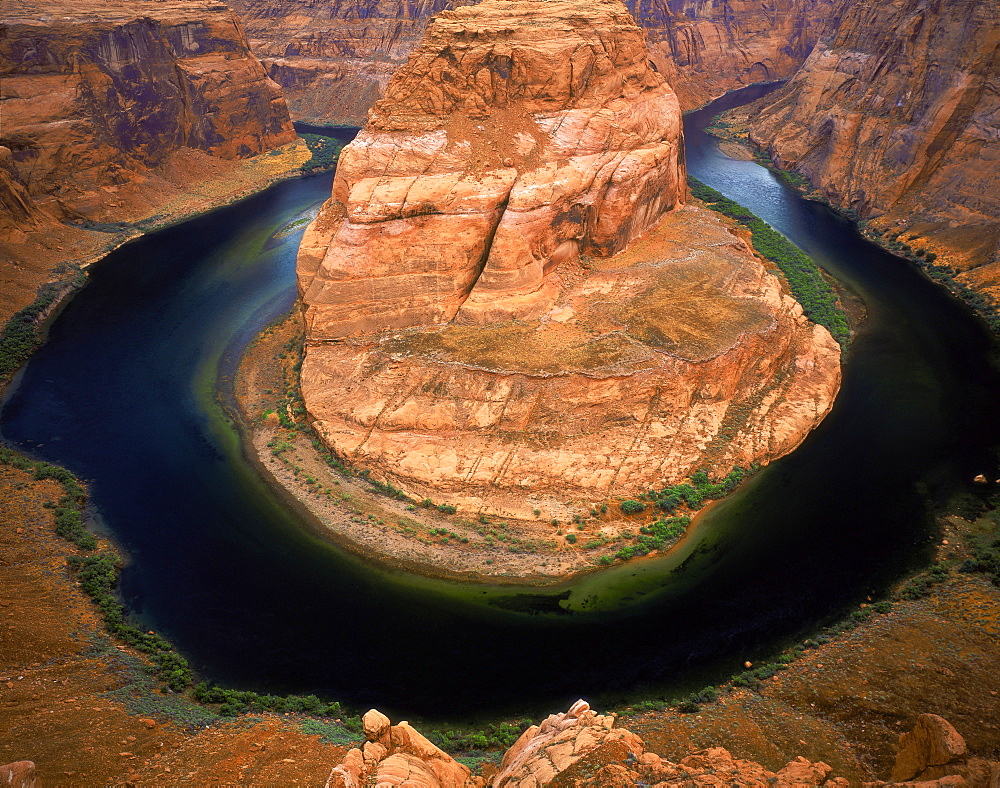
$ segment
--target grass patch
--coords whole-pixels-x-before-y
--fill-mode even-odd
[[[345,145],[332,137],[310,133],[300,133],[299,136],[306,142],[311,154],[310,159],[302,165],[301,169],[305,172],[316,172],[331,169],[335,167],[341,151]]]

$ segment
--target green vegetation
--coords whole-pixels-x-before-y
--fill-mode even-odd
[[[70,267],[73,273],[67,280],[45,283],[38,289],[36,298],[33,302],[16,313],[7,323],[0,334],[0,383],[9,380],[41,343],[43,318],[46,312],[61,295],[81,287],[86,282],[86,275],[78,268]]]
[[[113,591],[118,582],[119,564],[118,558],[108,553],[83,557],[71,555],[69,565],[75,570],[82,589],[94,600],[104,617],[104,622],[109,632],[127,645],[150,656],[158,676],[171,691],[180,692],[190,685],[192,678],[191,670],[186,660],[174,651],[172,647],[166,640],[152,632],[145,632],[126,622],[124,607],[114,598]]]
[[[651,490],[638,497],[651,501],[656,507],[665,512],[672,513],[683,504],[694,510],[701,508],[707,500],[719,499],[733,492],[737,486],[756,471],[759,466],[755,465],[748,469],[736,466],[724,477],[717,482],[713,482],[706,471],[700,469],[691,475],[690,482],[666,487],[659,490]]]
[[[1000,587],[1000,510],[992,510],[976,522],[968,539],[969,546],[973,552],[973,557],[965,560],[958,567],[959,571],[966,572],[982,572],[989,578],[994,585]]]
[[[304,172],[312,172],[331,169],[336,165],[340,152],[344,146],[334,138],[323,135],[308,133],[298,134],[306,143],[311,153],[311,158],[301,166]]]
[[[6,447],[0,447],[0,464],[16,468],[31,473],[36,481],[50,479],[56,481],[62,486],[64,494],[55,502],[47,502],[43,505],[54,510],[56,529],[58,535],[82,549],[90,551],[97,548],[97,542],[93,535],[87,532],[83,524],[83,514],[87,499],[87,493],[74,475],[64,468],[42,461],[34,461]]]
[[[194,688],[192,694],[195,700],[202,704],[210,706],[218,706],[218,713],[222,716],[235,716],[249,712],[299,713],[322,717],[343,718],[343,727],[356,734],[362,731],[361,717],[347,715],[339,702],[328,703],[314,695],[302,696],[292,695],[284,696],[267,694],[263,695],[255,692],[222,688],[201,681]]]
[[[753,246],[758,253],[776,264],[782,273],[793,295],[802,306],[805,313],[811,320],[827,328],[831,334],[843,347],[850,338],[845,316],[838,306],[836,293],[814,262],[784,237],[744,207],[689,175],[689,183],[693,196],[705,202],[708,207],[734,219],[748,228],[751,232]]]
[[[619,507],[624,514],[628,515],[640,513],[645,511],[645,505],[638,501],[629,499],[626,499],[619,504]]]
[[[450,752],[480,753],[485,750],[501,750],[510,747],[533,722],[529,719],[523,719],[516,722],[505,722],[491,723],[480,729],[474,730],[432,730],[425,734],[429,740],[439,747]]]

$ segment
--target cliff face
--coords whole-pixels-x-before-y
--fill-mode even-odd
[[[669,87],[649,65],[643,35],[620,2],[492,0],[437,16],[420,48],[397,74],[358,138],[342,153],[332,196],[304,237],[297,262],[309,340],[300,382],[307,409],[323,437],[336,451],[414,494],[528,518],[541,499],[631,494],[683,477],[702,465],[718,468],[772,459],[792,449],[829,408],[839,381],[838,348],[825,330],[813,326],[721,218],[696,207],[676,209],[685,192],[679,105]]]
[[[965,271],[961,277],[970,284],[1000,297],[1000,44],[1000,7],[985,0],[895,0],[889,3],[863,0],[849,6],[835,35],[818,45],[799,73],[760,110],[751,124],[751,139],[770,150],[778,164],[804,173],[835,206],[854,209],[863,217],[874,218],[876,226],[900,233],[911,248],[933,251],[946,262]]]
[[[297,170],[310,155],[294,132],[280,90],[251,53],[239,22],[226,5],[210,0],[143,2],[92,0],[81,7],[61,0],[42,4],[32,0],[7,1],[0,22],[0,262],[0,323],[34,299],[36,289],[68,264],[91,262],[137,233],[135,222],[151,227],[190,216],[259,189]]]
[[[351,0],[319,5],[308,0],[239,0],[234,5],[245,22],[255,51],[265,60],[272,78],[282,85],[295,118],[321,123],[363,124],[367,110],[384,91],[392,74],[416,47],[433,14],[470,3],[459,0],[380,0],[363,3]],[[803,61],[834,13],[834,0],[782,0],[764,5],[744,0],[721,0],[711,3],[688,0],[627,0],[626,5],[646,35],[650,57],[674,88],[684,108],[691,108],[742,84],[789,77]]]
[[[225,5],[209,0],[191,2],[135,3],[99,2],[88,6],[8,4],[0,40],[0,77],[3,89],[3,121],[0,144],[10,149],[15,177],[32,201],[57,219],[82,217],[104,222],[130,219],[156,205],[160,184],[148,183],[154,170],[171,182],[184,182],[185,157],[201,155],[224,160],[246,158],[292,141],[295,137],[279,87],[267,77],[260,62],[251,54],[239,22]]]

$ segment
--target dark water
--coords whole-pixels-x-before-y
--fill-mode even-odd
[[[52,327],[50,342],[33,358],[2,412],[3,436],[33,454],[64,465],[91,482],[94,503],[105,526],[131,557],[121,583],[124,600],[142,623],[171,637],[203,675],[243,688],[310,693],[396,713],[453,719],[486,714],[547,712],[583,696],[601,704],[717,677],[883,587],[919,558],[930,537],[928,500],[964,486],[976,472],[996,472],[991,452],[1000,442],[996,347],[966,311],[908,267],[861,240],[852,227],[821,206],[797,199],[757,165],[729,160],[698,130],[721,104],[687,118],[690,172],[755,210],[854,288],[867,302],[870,315],[847,358],[843,392],[832,414],[796,453],[764,470],[737,495],[710,510],[681,548],[665,558],[626,565],[552,593],[567,594],[570,610],[602,599],[605,611],[547,617],[519,615],[475,602],[496,595],[493,590],[420,580],[366,566],[310,534],[242,460],[236,435],[216,403],[216,384],[256,330],[291,306],[297,224],[329,194],[330,175],[282,184],[246,202],[137,241],[108,257]],[[642,597],[637,603],[615,607],[621,597]]]

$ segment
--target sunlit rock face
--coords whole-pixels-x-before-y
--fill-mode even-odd
[[[674,93],[650,64],[642,33],[619,0],[490,1],[439,15],[405,68],[397,72],[362,133],[343,153],[330,199],[306,233],[297,262],[309,340],[300,382],[307,407],[321,435],[337,452],[417,496],[444,497],[464,507],[528,515],[535,499],[631,494],[685,476],[700,466],[719,470],[771,459],[791,450],[828,410],[839,384],[839,349],[826,331],[811,324],[734,228],[705,209],[682,206],[685,190],[680,112]]]
[[[853,209],[886,232],[900,233],[911,248],[933,252],[963,272],[959,279],[1000,299],[1000,6],[987,0],[946,0],[935,4],[919,0],[861,1],[848,5],[837,31],[818,45],[799,73],[757,112],[751,125],[751,139],[770,150],[780,165],[795,169],[809,177],[823,196],[839,207]]]

